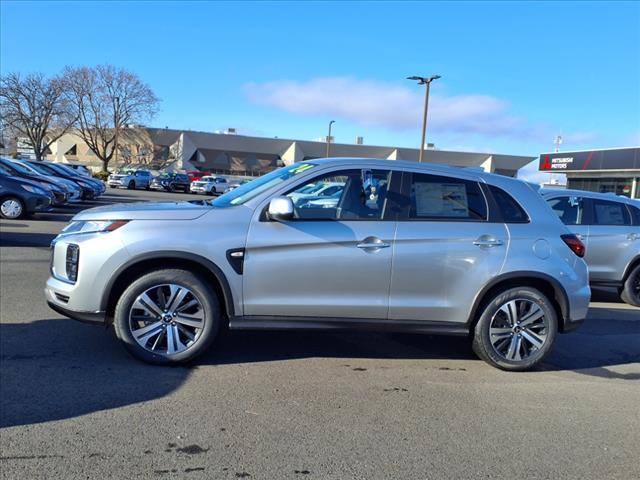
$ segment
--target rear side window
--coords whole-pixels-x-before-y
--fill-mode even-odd
[[[581,225],[584,221],[584,210],[582,197],[570,196],[565,196],[563,197],[558,197],[548,200],[548,203],[554,212],[565,225]]]
[[[529,217],[525,210],[520,205],[512,196],[502,189],[492,185],[488,185],[492,195],[502,215],[503,221],[506,223],[529,223]]]
[[[619,226],[630,225],[631,221],[629,213],[624,204],[617,202],[596,199],[592,199],[593,211],[593,225],[615,225]]]
[[[487,221],[487,205],[483,194],[477,182],[456,178],[425,174],[412,173],[412,180],[410,190],[410,203],[409,218],[422,220]]]

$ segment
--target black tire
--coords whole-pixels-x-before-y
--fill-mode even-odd
[[[19,198],[15,196],[8,196],[0,199],[0,217],[13,220],[25,217],[27,214],[24,202]],[[15,214],[16,209],[12,208],[10,214],[9,211],[10,202],[16,202],[11,205],[16,206],[18,210]],[[5,209],[8,211],[5,214]],[[5,208],[5,202],[7,204]]]
[[[473,333],[472,348],[479,358],[500,369],[510,371],[524,371],[529,370],[540,364],[551,350],[555,341],[558,329],[558,320],[556,311],[552,303],[545,295],[535,288],[523,286],[506,290],[497,294],[484,305]],[[545,339],[540,348],[529,349],[529,354],[524,358],[512,360],[501,354],[491,341],[490,329],[493,321],[500,321],[500,316],[505,314],[499,312],[501,308],[512,301],[521,301],[520,305],[537,305],[544,315],[541,322],[545,322],[544,330],[536,330],[538,334],[544,331]],[[502,339],[508,343],[514,342],[513,336],[519,333],[501,333],[500,335],[511,335]],[[518,357],[522,350],[518,343]],[[513,332],[520,332],[519,323],[517,329]],[[530,330],[523,329],[530,335]],[[515,339],[519,342],[523,341]]]
[[[128,352],[137,358],[147,363],[158,365],[177,365],[189,362],[206,352],[216,337],[221,328],[222,321],[219,301],[215,292],[209,287],[208,283],[190,271],[178,269],[159,269],[148,273],[135,280],[123,293],[117,303],[114,315],[114,327],[116,335]],[[184,287],[191,291],[200,303],[204,314],[204,327],[194,342],[184,351],[170,355],[166,353],[155,353],[141,346],[135,339],[131,331],[129,314],[138,296],[154,286],[172,284]]]
[[[626,280],[624,286],[620,295],[622,300],[626,303],[633,306],[640,307],[640,265],[633,268]]]
[[[130,189],[135,189],[136,187],[135,182],[134,180],[130,180],[128,183],[127,188]]]
[[[174,184],[170,184],[168,187],[168,191],[172,193],[176,192],[175,191],[175,186]]]

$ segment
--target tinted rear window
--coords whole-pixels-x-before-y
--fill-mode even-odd
[[[489,188],[493,197],[499,208],[505,223],[529,223],[529,217],[525,210],[520,205],[512,196],[502,189],[493,185],[489,185]]]

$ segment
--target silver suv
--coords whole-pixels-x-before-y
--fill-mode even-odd
[[[586,244],[586,254],[585,259],[588,265],[591,286],[617,287],[623,301],[631,305],[640,306],[640,201],[616,195],[573,190],[549,190],[540,191],[558,217]]]
[[[362,329],[473,336],[473,351],[492,365],[507,370],[526,370],[538,364],[552,348],[557,333],[575,329],[586,317],[590,296],[583,244],[565,227],[531,186],[518,180],[460,168],[370,159],[328,159],[301,162],[272,172],[210,201],[143,203],[94,208],[79,213],[53,242],[51,273],[45,291],[49,305],[58,312],[75,319],[114,325],[118,338],[134,356],[155,364],[175,364],[191,360],[205,351],[221,329]],[[297,208],[291,198],[317,183],[341,184],[342,192],[338,201]]]
[[[126,170],[121,172],[112,174],[108,177],[107,184],[112,188],[125,187],[129,189],[133,189],[142,188],[149,189],[153,176],[148,170]]]

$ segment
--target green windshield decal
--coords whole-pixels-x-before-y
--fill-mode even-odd
[[[302,173],[307,170],[314,167],[314,165],[312,164],[302,164],[290,170],[291,173],[295,175]]]

